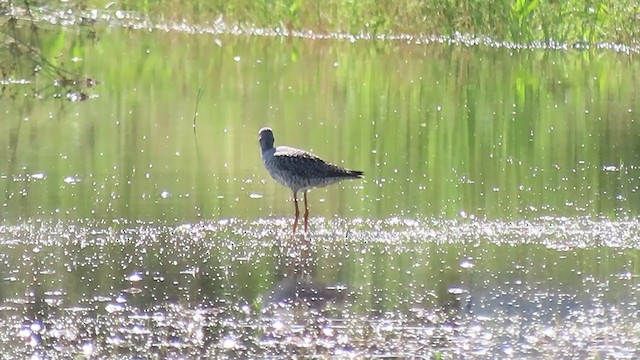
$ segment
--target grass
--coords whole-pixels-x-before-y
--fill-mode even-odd
[[[465,0],[409,0],[405,1],[349,0],[306,1],[298,0],[246,0],[230,1],[224,0],[160,1],[123,0],[116,5],[122,9],[145,13],[153,19],[185,20],[195,23],[210,22],[220,16],[228,23],[271,28],[281,28],[322,32],[338,32],[382,34],[399,33],[444,36],[460,33],[489,36],[495,40],[517,43],[541,42],[586,43],[615,42],[627,44],[636,43],[640,30],[639,21],[640,3],[629,1],[584,1],[580,0],[558,1],[516,0]],[[71,0],[71,6],[102,9],[111,2],[104,0]]]
[[[400,2],[369,0],[340,0],[314,1],[292,0],[193,0],[189,1],[173,0],[123,0],[116,3],[106,0],[73,0],[61,4],[67,9],[76,10],[98,9],[132,11],[147,15],[153,21],[183,21],[194,24],[208,24],[221,17],[227,24],[293,30],[311,30],[315,32],[336,32],[380,34],[400,34],[450,36],[458,33],[492,37],[495,41],[522,44],[534,42],[575,44],[612,42],[630,45],[636,44],[640,33],[640,3],[632,1],[575,0],[561,1],[515,0],[409,0]],[[50,1],[11,1],[0,4],[0,16],[13,6],[22,8],[51,7]]]

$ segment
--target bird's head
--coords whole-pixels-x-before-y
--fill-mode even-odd
[[[259,130],[259,139],[261,150],[264,151],[273,148],[274,140],[273,132],[272,132],[271,128],[265,127]]]

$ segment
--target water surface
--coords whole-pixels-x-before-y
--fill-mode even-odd
[[[522,51],[435,44],[406,44],[400,41],[349,41],[137,31],[98,27],[99,39],[89,39],[60,27],[41,32],[46,54],[62,54],[58,61],[74,61],[76,71],[100,82],[86,91],[88,100],[75,102],[50,84],[35,84],[40,97],[34,97],[30,86],[13,85],[18,96],[4,97],[0,130],[0,183],[4,192],[0,238],[0,351],[13,357],[88,356],[227,357],[264,356],[442,356],[446,358],[637,357],[639,167],[637,105],[638,63],[631,56],[607,51]],[[311,226],[306,238],[290,236],[293,210],[290,191],[275,183],[261,166],[256,132],[263,126],[273,127],[277,143],[308,149],[333,162],[366,172],[365,179],[310,192]]]

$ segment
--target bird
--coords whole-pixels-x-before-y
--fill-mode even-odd
[[[299,219],[298,196],[299,191],[303,193],[305,210],[304,215],[304,231],[307,232],[309,211],[307,200],[307,193],[309,189],[330,185],[346,179],[355,179],[364,177],[363,171],[351,170],[329,163],[317,156],[307,151],[287,146],[274,146],[275,139],[271,128],[265,127],[259,130],[259,142],[264,166],[272,178],[292,191],[295,209],[295,217],[293,225],[293,234],[295,235]]]

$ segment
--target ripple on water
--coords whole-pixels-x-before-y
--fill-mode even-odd
[[[308,237],[290,237],[290,219],[260,219],[250,222],[234,219],[175,225],[138,223],[121,220],[60,222],[31,220],[23,224],[0,226],[0,314],[0,352],[16,357],[148,355],[221,357],[308,356],[412,356],[491,357],[587,357],[595,352],[614,357],[638,357],[638,298],[640,287],[636,265],[640,226],[636,219],[550,218],[510,221],[493,221],[477,219],[313,219]]]

